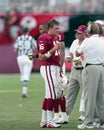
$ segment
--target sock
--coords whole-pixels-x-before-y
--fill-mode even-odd
[[[53,117],[53,111],[51,111],[47,110],[47,123],[50,123],[52,121]]]
[[[66,113],[67,112],[62,112],[61,114],[61,118],[66,119],[68,119],[68,117]]]
[[[22,89],[22,94],[26,95],[27,93],[27,87],[23,86]]]
[[[55,100],[51,99],[48,99],[47,102],[47,110],[52,111],[53,111],[54,105]]]
[[[44,98],[42,106],[42,115],[41,122],[43,122],[47,123],[47,100],[48,99]]]
[[[43,122],[47,123],[47,111],[42,109],[42,115],[41,122],[42,122],[45,123]]]
[[[27,94],[28,89],[27,85],[28,87],[28,82],[29,81],[25,80],[23,81],[22,82],[22,94],[25,94],[23,95]]]
[[[62,112],[66,112],[66,100],[64,96],[62,96],[59,101],[60,107]]]
[[[54,103],[54,113],[59,113],[59,100],[61,99],[56,99]]]
[[[42,109],[47,111],[47,101],[49,101],[45,98],[44,98],[42,106]]]
[[[56,100],[50,99],[48,99],[47,102],[47,123],[51,122],[53,118],[53,114],[54,102]]]
[[[55,121],[59,120],[59,113],[54,113],[53,121]]]

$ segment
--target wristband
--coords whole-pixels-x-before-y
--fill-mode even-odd
[[[50,53],[49,50],[46,54],[45,52],[45,56],[48,58],[52,55]]]

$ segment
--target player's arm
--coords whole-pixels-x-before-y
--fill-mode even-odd
[[[39,58],[39,54],[35,53],[30,53],[28,56],[29,59],[32,60],[36,58]]]
[[[12,49],[14,50],[12,51],[17,52],[17,49],[15,48]]]
[[[61,49],[60,53],[61,57],[60,62],[62,68],[64,62],[65,56],[65,43],[63,42],[61,42],[61,46],[60,51]]]
[[[13,46],[13,52],[18,52],[18,39],[17,39]]]
[[[39,54],[39,59],[42,60],[46,60],[51,57],[51,56],[55,51],[60,49],[61,45],[62,44],[59,43],[55,44],[55,45],[52,49],[45,53],[44,54],[40,53]]]
[[[37,46],[37,42],[32,38],[32,42],[31,43],[33,44],[31,44],[33,51],[33,52],[28,54],[28,58],[31,60],[36,59],[34,58],[39,58],[38,50]]]

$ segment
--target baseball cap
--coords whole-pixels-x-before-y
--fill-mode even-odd
[[[75,31],[79,33],[85,33],[87,29],[87,26],[85,25],[80,25]]]

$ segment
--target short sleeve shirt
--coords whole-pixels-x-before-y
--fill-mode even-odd
[[[17,49],[18,53],[19,56],[26,55],[28,55],[33,52],[34,49],[37,48],[36,42],[31,36],[27,35],[22,35],[20,36],[19,36],[14,44],[14,48]]]
[[[80,53],[83,53],[84,55],[84,59],[85,61],[84,60],[85,64],[84,62],[85,66],[87,63],[92,64],[100,64],[104,62],[104,40],[100,37],[98,36],[100,35],[93,35],[89,38],[86,38],[82,43],[80,47],[79,47],[77,51]]]
[[[54,39],[55,38],[48,34],[43,34],[41,35],[40,35],[37,41],[37,43],[38,53],[45,54],[46,53],[53,48],[56,43]],[[47,66],[48,65],[55,65],[60,66],[60,53],[57,51],[56,51],[50,56],[52,57],[50,57],[46,60],[45,61],[41,61],[41,65]]]

